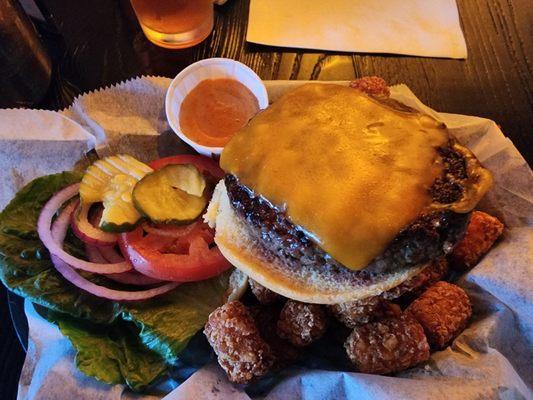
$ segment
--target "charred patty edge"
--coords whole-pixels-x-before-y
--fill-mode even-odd
[[[450,252],[463,235],[469,220],[469,213],[461,214],[448,210],[439,210],[421,215],[398,234],[383,253],[362,270],[354,271],[347,268],[333,258],[313,241],[302,228],[292,223],[284,211],[278,209],[262,196],[256,194],[249,188],[241,184],[234,175],[229,174],[224,177],[230,203],[235,212],[246,222],[250,235],[257,240],[264,252],[263,256],[274,258],[290,268],[312,267],[341,281],[352,281],[371,282],[384,273],[406,269],[431,261]]]

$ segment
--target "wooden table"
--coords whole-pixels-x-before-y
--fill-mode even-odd
[[[315,51],[285,49],[249,44],[245,40],[248,6],[248,0],[229,0],[228,4],[216,8],[216,26],[212,35],[203,43],[193,48],[180,51],[170,51],[155,47],[146,40],[140,30],[128,1],[93,0],[89,2],[76,2],[75,7],[70,0],[40,0],[39,4],[50,25],[38,25],[55,63],[54,81],[46,97],[40,106],[51,109],[60,109],[69,105],[74,97],[80,93],[144,74],[172,77],[189,64],[199,59],[211,57],[226,57],[236,59],[250,66],[264,79],[294,79],[347,80],[366,75],[380,75],[391,84],[406,83],[423,102],[440,111],[475,115],[489,118],[498,122],[530,164],[533,160],[533,44],[531,28],[533,21],[533,8],[530,0],[458,0],[462,25],[465,33],[469,55],[467,61],[383,55],[361,55],[326,53]],[[23,358],[23,352],[18,343],[10,321],[6,302],[0,302],[1,341],[0,348],[0,394],[2,399],[15,398],[17,381]],[[1,298],[5,298],[5,291],[2,286]]]

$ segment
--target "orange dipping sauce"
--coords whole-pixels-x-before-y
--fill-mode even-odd
[[[258,100],[248,88],[237,80],[225,78],[219,79],[209,79],[202,81],[186,96],[181,105],[180,112],[180,128],[185,135],[198,144],[211,147],[223,147],[238,130],[245,126],[248,122],[259,110]]]

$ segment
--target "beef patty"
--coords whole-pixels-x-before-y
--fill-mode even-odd
[[[455,244],[464,234],[470,214],[461,214],[448,210],[440,210],[421,215],[401,231],[380,256],[375,259],[363,270],[353,271],[346,268],[318,246],[306,233],[303,229],[292,223],[285,213],[275,207],[267,200],[239,182],[235,175],[226,175],[225,184],[230,202],[237,215],[246,221],[250,234],[258,240],[267,256],[275,258],[292,268],[313,267],[350,280],[373,281],[376,276],[389,272],[408,268],[428,262],[450,252]],[[467,171],[463,156],[450,148],[438,148],[444,166],[442,176],[438,178],[429,190],[434,202],[441,204],[451,203],[461,198],[464,189],[461,183],[467,176]]]

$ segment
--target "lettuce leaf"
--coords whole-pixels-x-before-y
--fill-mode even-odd
[[[80,371],[101,381],[110,384],[125,384],[134,391],[142,391],[151,383],[164,374],[168,368],[165,360],[156,353],[148,349],[141,343],[138,330],[134,325],[119,321],[112,324],[95,324],[88,321],[74,318],[64,314],[51,311],[47,315],[47,319],[56,324],[64,335],[68,337],[77,352],[75,360],[76,366]]]
[[[222,304],[224,293],[227,287],[229,273],[204,281],[184,284],[166,295],[142,302],[120,303],[98,298],[81,290],[68,282],[56,271],[36,232],[37,219],[44,204],[58,190],[81,179],[81,174],[72,171],[39,178],[28,184],[0,214],[0,278],[8,289],[52,311],[53,319],[59,326],[63,334],[69,338],[77,352],[76,361],[78,368],[86,374],[108,383],[124,383],[134,390],[141,390],[161,374],[165,365],[177,364],[181,353],[195,334],[202,329],[210,312]],[[65,245],[69,253],[79,256],[83,255],[83,244],[72,235],[68,235]],[[100,285],[105,278],[83,274]]]
[[[117,304],[103,300],[85,293],[64,280],[53,266],[47,251],[39,240],[36,228],[37,220],[41,210],[46,202],[55,192],[68,185],[78,182],[81,178],[81,174],[74,172],[65,172],[36,179],[23,188],[0,214],[0,278],[5,286],[17,294],[45,307],[77,317],[89,319],[95,322],[111,322],[121,312]],[[74,254],[78,254],[83,251],[81,244],[70,235],[66,243],[68,251]]]
[[[178,361],[180,354],[187,345],[191,337],[204,326],[210,313],[223,303],[223,296],[228,284],[229,273],[225,273],[209,280],[184,284],[166,295],[142,302],[132,303],[123,306],[123,318],[136,324],[140,329],[140,337],[145,345],[165,358],[169,363],[174,364]]]

